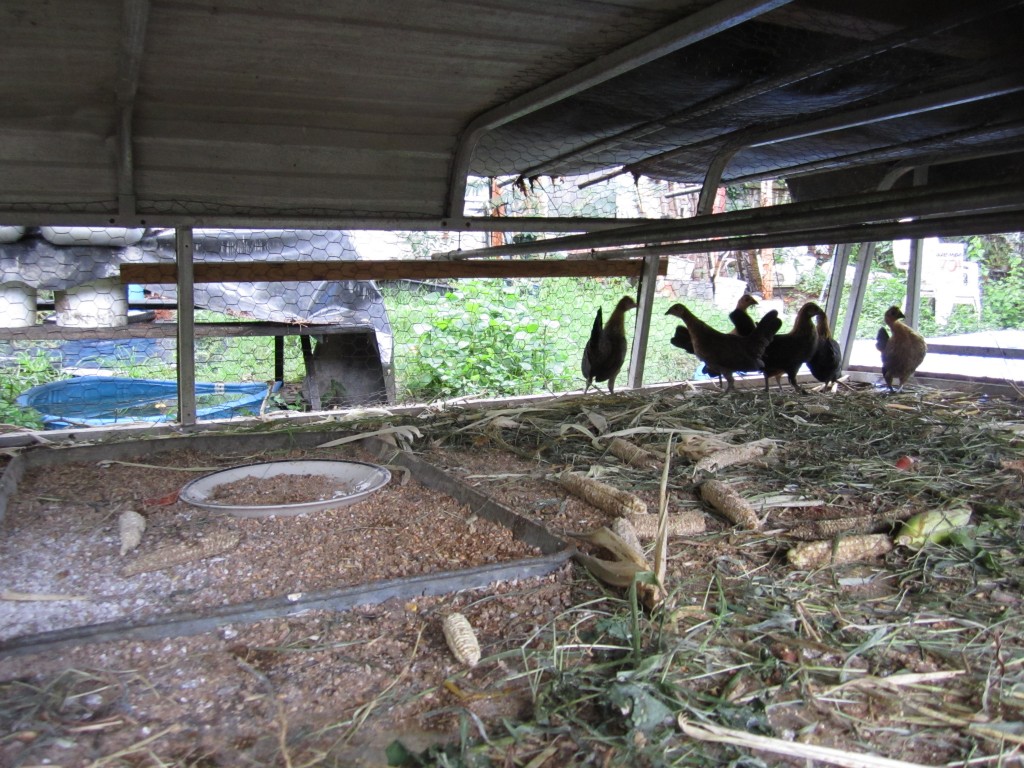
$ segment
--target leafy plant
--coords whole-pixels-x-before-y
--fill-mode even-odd
[[[64,378],[53,366],[46,349],[36,349],[17,353],[13,361],[5,363],[0,369],[0,423],[36,429],[40,429],[44,426],[40,416],[34,409],[20,407],[14,402],[21,393],[35,386]]]
[[[534,391],[539,388],[567,385],[570,377],[566,352],[556,343],[562,323],[544,315],[543,307],[535,296],[525,295],[506,283],[495,289],[477,285],[438,296],[423,297],[421,319],[411,324],[412,338],[404,350],[407,363],[402,384],[425,399],[484,393],[495,395],[515,395]]]

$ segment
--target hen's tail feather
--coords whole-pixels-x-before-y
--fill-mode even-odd
[[[888,343],[890,337],[885,328],[880,328],[876,336],[876,349],[880,352],[884,352]]]
[[[598,307],[591,333],[590,338],[590,342],[595,345],[599,342],[603,328],[603,315],[602,308]]]

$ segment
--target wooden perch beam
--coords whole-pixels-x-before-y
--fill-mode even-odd
[[[462,278],[640,277],[644,263],[642,259],[600,260],[586,259],[546,260],[473,260],[449,261],[403,260],[290,262],[195,262],[194,267],[194,283],[370,280],[438,280]],[[139,263],[120,265],[121,283],[130,284],[174,284],[177,278],[176,264],[171,263]],[[658,275],[667,275],[667,257],[659,261]]]

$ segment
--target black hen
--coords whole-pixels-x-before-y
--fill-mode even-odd
[[[807,362],[808,367],[813,376],[827,386],[837,381],[842,375],[842,355],[839,345],[832,337],[827,318],[824,314],[819,314],[816,318],[817,342],[813,355]]]
[[[733,373],[737,371],[753,371],[763,368],[762,354],[781,326],[777,311],[770,311],[756,324],[753,332],[745,336],[717,331],[698,318],[683,304],[675,304],[665,313],[681,318],[686,325],[686,330],[697,357],[704,361],[708,368],[720,373],[728,381],[726,392],[734,390]]]
[[[797,392],[804,393],[803,389],[796,380],[796,376],[801,366],[811,358],[817,346],[817,332],[812,319],[825,313],[815,302],[807,302],[798,311],[793,327],[788,333],[776,335],[764,352],[764,367],[765,391],[769,390],[770,378],[775,377],[781,390],[781,377],[784,372]]]
[[[736,308],[728,315],[735,328],[728,333],[735,335],[746,336],[753,332],[756,327],[756,323],[747,313],[748,308],[759,303],[749,294],[744,294],[737,302]],[[670,343],[694,355],[693,343],[686,326],[681,325],[676,327],[675,333]],[[722,376],[719,372],[706,364],[703,369],[703,373],[710,376]]]
[[[602,308],[598,308],[590,337],[585,347],[581,365],[582,374],[586,380],[584,395],[593,382],[608,382],[609,393],[613,393],[615,378],[621,369],[625,359],[627,348],[624,320],[625,312],[636,308],[636,302],[628,296],[621,298],[605,325],[603,321]]]

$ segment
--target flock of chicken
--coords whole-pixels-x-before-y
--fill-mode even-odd
[[[745,293],[729,316],[734,328],[727,332],[719,331],[698,318],[683,304],[676,303],[665,313],[681,319],[685,325],[678,325],[670,343],[692,354],[704,362],[704,373],[727,380],[726,393],[734,389],[734,372],[762,371],[767,392],[774,377],[781,392],[783,373],[796,391],[805,392],[796,379],[798,371],[805,363],[815,379],[829,386],[842,376],[842,353],[832,336],[825,313],[816,302],[806,302],[798,312],[791,331],[779,333],[783,323],[774,309],[755,322],[746,312],[758,302],[750,295]],[[608,382],[609,391],[614,393],[615,378],[623,366],[627,349],[624,318],[627,311],[637,308],[636,302],[628,296],[620,299],[607,322],[603,321],[602,309],[598,308],[591,334],[584,350],[581,368],[586,382],[584,394],[594,382]],[[903,322],[904,314],[894,305],[885,313],[884,320],[889,330],[879,328],[875,346],[881,352],[883,377],[891,392],[897,378],[901,389],[924,359],[928,348],[922,336]]]

